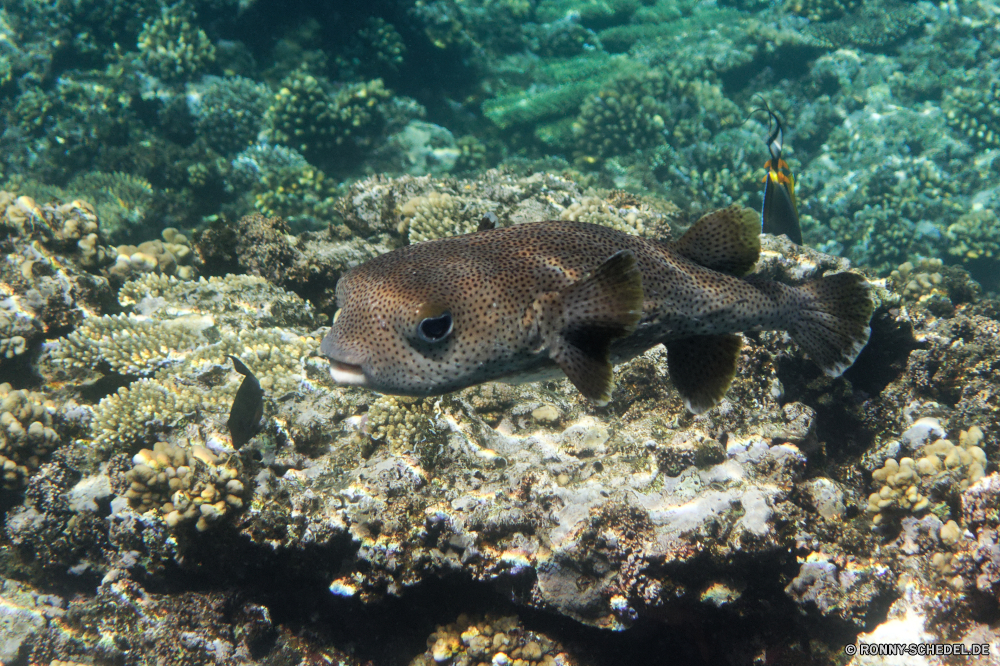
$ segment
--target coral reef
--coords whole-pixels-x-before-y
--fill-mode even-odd
[[[215,47],[204,31],[195,24],[196,17],[193,12],[185,12],[181,4],[162,9],[160,16],[144,24],[142,32],[138,35],[138,48],[142,62],[151,73],[168,81],[182,80],[193,74],[207,69],[215,61]]]
[[[60,437],[52,427],[56,408],[54,403],[38,393],[24,390],[14,390],[9,383],[2,383],[0,387],[0,482],[5,489],[17,489],[23,486],[28,476],[37,470],[42,462],[60,443]]]
[[[886,460],[883,467],[872,472],[873,482],[882,483],[880,489],[869,496],[867,510],[876,526],[886,521],[886,517],[900,511],[917,513],[930,509],[934,505],[947,512],[947,502],[953,500],[963,491],[983,477],[987,459],[981,444],[984,436],[982,430],[976,425],[968,430],[961,432],[957,446],[947,439],[939,439],[922,447],[914,452],[914,457],[890,458]]]
[[[188,96],[188,107],[193,117],[196,132],[203,137],[209,146],[223,154],[236,153],[254,143],[263,125],[263,118],[269,103],[269,92],[266,86],[243,77],[212,78],[204,88]]]
[[[581,662],[567,653],[559,643],[542,634],[525,629],[516,616],[500,616],[470,617],[463,614],[458,617],[455,622],[437,627],[427,640],[428,651],[410,661],[410,666],[431,666],[435,664],[508,664],[520,666],[573,666]]]
[[[1000,644],[995,618],[1000,591],[1000,416],[1000,301],[997,165],[1000,32],[991,2],[917,3],[894,0],[587,0],[437,0],[361,5],[208,0],[179,3],[9,0],[0,11],[0,475],[0,661],[21,664],[192,664],[391,663],[532,666],[573,663],[677,663],[843,664],[845,642]],[[769,127],[758,109],[766,105],[782,119],[783,156],[795,177],[806,248],[765,235],[755,274],[793,284],[845,269],[865,273],[878,304],[864,356],[838,379],[821,376],[782,333],[747,333],[731,392],[715,410],[693,417],[670,384],[667,353],[657,348],[618,368],[611,403],[594,409],[560,381],[484,385],[436,398],[391,397],[333,384],[317,345],[336,308],[335,284],[344,271],[397,246],[479,229],[549,219],[581,220],[667,241],[711,206],[759,206]],[[225,423],[240,381],[227,356],[244,360],[264,390],[263,430],[236,452]],[[614,636],[572,624],[638,631]]]
[[[237,468],[220,465],[220,458],[200,444],[186,449],[158,441],[152,449],[143,449],[133,457],[133,468],[124,475],[130,485],[124,495],[131,507],[141,513],[157,509],[163,516],[165,522],[172,530],[192,521],[197,531],[205,531],[227,515],[243,508],[245,487]]]

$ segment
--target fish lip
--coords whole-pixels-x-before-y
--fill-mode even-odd
[[[360,386],[365,387],[369,385],[369,381],[362,368],[362,366],[348,363],[334,359],[329,359],[331,376],[335,383],[342,385]]]

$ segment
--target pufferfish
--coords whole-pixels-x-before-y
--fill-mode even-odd
[[[873,303],[864,277],[844,271],[795,287],[749,275],[760,254],[760,219],[754,211],[734,205],[705,215],[677,241],[665,242],[631,235],[598,225],[568,221],[526,223],[410,245],[377,257],[346,272],[335,288],[339,309],[319,349],[330,361],[332,378],[339,384],[361,386],[383,393],[414,396],[436,396],[495,379],[514,383],[566,376],[584,396],[600,406],[609,403],[613,388],[613,367],[661,343],[667,347],[669,376],[690,411],[700,414],[719,403],[737,372],[743,330],[784,330],[828,375],[838,376],[852,364],[869,339]]]

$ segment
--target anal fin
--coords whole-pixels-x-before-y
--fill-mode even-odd
[[[692,413],[700,414],[715,406],[724,396],[735,376],[743,338],[738,334],[696,336],[665,342],[668,353],[668,367],[671,381],[684,400],[686,406]]]
[[[562,291],[540,300],[536,305],[544,311],[543,316],[551,332],[547,339],[550,356],[585,397],[602,406],[609,402],[613,385],[613,372],[609,357],[610,346],[614,340],[627,336],[634,331],[642,314],[643,294],[641,276],[634,254],[628,250],[622,250],[611,256],[589,276],[574,283]]]

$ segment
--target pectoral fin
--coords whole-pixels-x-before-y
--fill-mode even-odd
[[[743,342],[742,336],[736,334],[696,336],[667,342],[669,374],[671,381],[684,400],[686,406],[692,413],[701,414],[716,405],[724,396],[735,376],[739,355]]]
[[[612,366],[609,359],[610,345],[614,340],[628,335],[635,330],[642,313],[643,296],[641,275],[632,252],[624,249],[611,256],[589,276],[536,304],[546,322],[548,347],[550,356],[582,394],[599,405],[605,405],[610,399],[613,382]]]

